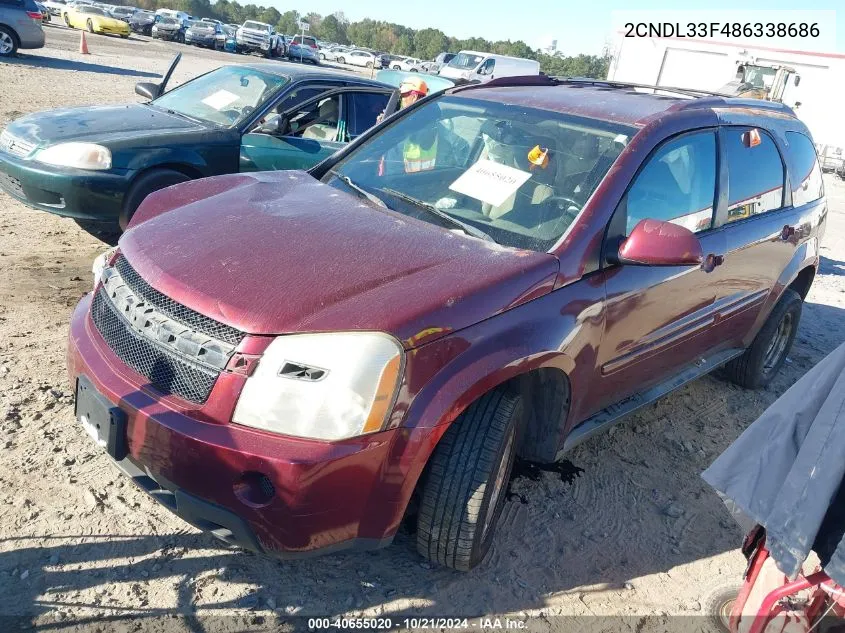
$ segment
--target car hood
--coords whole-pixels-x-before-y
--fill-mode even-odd
[[[121,251],[138,273],[157,290],[201,313],[246,332],[266,335],[299,332],[362,330],[389,332],[409,347],[446,335],[551,291],[560,265],[551,254],[506,248],[373,206],[356,197],[324,184],[304,172],[292,171],[231,175],[191,182],[148,196],[119,242]]]
[[[7,127],[10,134],[37,145],[47,146],[62,142],[86,141],[103,143],[159,133],[195,131],[206,129],[203,125],[145,104],[130,104],[111,106],[94,106],[46,111],[32,114],[16,120]]]
[[[180,24],[176,24],[162,23],[160,22],[156,24],[158,30],[179,30],[182,28]]]

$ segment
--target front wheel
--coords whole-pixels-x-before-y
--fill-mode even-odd
[[[63,16],[63,20],[65,24],[68,28],[73,28],[70,22],[69,18],[67,14],[64,14]]]
[[[337,62],[341,64],[345,64],[345,58],[343,57],[338,57],[337,60]]]
[[[724,587],[711,594],[707,599],[703,608],[704,614],[709,620],[711,624],[711,630],[726,633],[732,633],[730,626],[730,617],[737,599],[741,586],[733,586]]]
[[[86,24],[87,31],[90,33],[94,33],[94,29],[92,21],[89,19]]]
[[[365,63],[366,68],[371,69],[373,67],[373,63],[368,61],[368,62]]]
[[[463,412],[443,436],[430,460],[422,490],[417,529],[417,549],[420,554],[432,561],[460,571],[468,571],[483,561],[491,545],[497,521],[502,510],[515,456],[523,408],[520,396],[505,388],[498,388],[484,395]]]
[[[139,206],[148,195],[164,188],[190,180],[188,176],[176,170],[161,168],[155,168],[140,175],[132,185],[124,198],[123,210],[119,220],[120,228],[124,230]]]
[[[753,341],[743,354],[725,365],[724,372],[728,379],[743,387],[753,389],[763,387],[771,381],[783,365],[792,346],[797,332],[803,305],[802,296],[790,288],[787,288]]]

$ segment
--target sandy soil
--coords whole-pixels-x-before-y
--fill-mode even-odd
[[[751,393],[708,376],[684,388],[574,451],[569,459],[584,472],[570,483],[555,472],[526,472],[515,480],[491,557],[472,574],[461,574],[424,564],[414,551],[412,535],[401,533],[387,550],[281,563],[234,550],[194,530],[136,490],[91,443],[75,422],[63,357],[71,308],[90,287],[90,262],[105,246],[67,221],[25,207],[0,194],[0,515],[0,615],[21,617],[20,623],[56,626],[122,616],[149,617],[148,628],[167,628],[186,621],[192,630],[262,626],[267,616],[346,614],[423,615],[532,615],[531,628],[560,631],[588,627],[656,631],[682,620],[706,631],[705,604],[714,589],[739,581],[745,563],[737,548],[742,534],[698,474],[774,400],[845,337],[845,182],[826,179],[831,212],[819,274],[806,303],[798,337],[786,367],[768,389]],[[0,125],[24,113],[52,107],[134,100],[133,83],[163,71],[175,49],[186,53],[175,78],[177,82],[237,57],[134,38],[126,43],[96,35],[89,40],[92,56],[77,55],[78,34],[48,26],[49,47],[0,65]],[[629,619],[565,619],[556,616],[623,616]],[[185,620],[168,619],[171,614],[190,616]],[[237,617],[208,618],[219,613]]]

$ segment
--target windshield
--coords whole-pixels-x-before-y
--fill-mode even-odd
[[[162,25],[178,25],[179,23],[178,21],[173,18],[168,17],[164,17],[159,20],[159,24]]]
[[[634,133],[633,128],[532,108],[448,95],[404,116],[339,162],[323,179],[330,185],[352,192],[351,183],[382,200],[392,210],[444,225],[429,206],[481,231],[502,245],[540,251],[548,251],[568,228]]]
[[[99,8],[95,7],[87,6],[80,6],[80,13],[97,15],[106,16],[103,10]]]
[[[243,66],[226,66],[201,76],[168,92],[151,103],[157,107],[173,111],[194,118],[226,126],[235,126],[271,98],[288,82],[287,77],[263,72]]]
[[[243,29],[260,30],[269,30],[268,25],[262,23],[250,21],[246,21],[243,25]]]
[[[484,59],[484,56],[464,53],[460,53],[446,64],[450,67],[462,69],[462,70],[473,69]]]
[[[747,65],[745,69],[743,81],[750,83],[756,88],[770,88],[777,71],[773,68]]]
[[[116,7],[113,11],[113,13],[121,15],[128,15],[134,12],[134,9],[130,8],[122,7]]]

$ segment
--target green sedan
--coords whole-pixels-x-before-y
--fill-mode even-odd
[[[310,168],[374,125],[379,114],[396,103],[393,86],[348,74],[277,63],[264,63],[224,66],[164,93],[164,88],[178,57],[161,84],[139,83],[135,91],[151,101],[128,105],[88,107],[56,110],[29,115],[12,122],[0,135],[0,186],[6,193],[32,207],[76,220],[83,228],[99,234],[113,234],[123,229],[143,199],[155,190],[192,179],[242,171]]]

